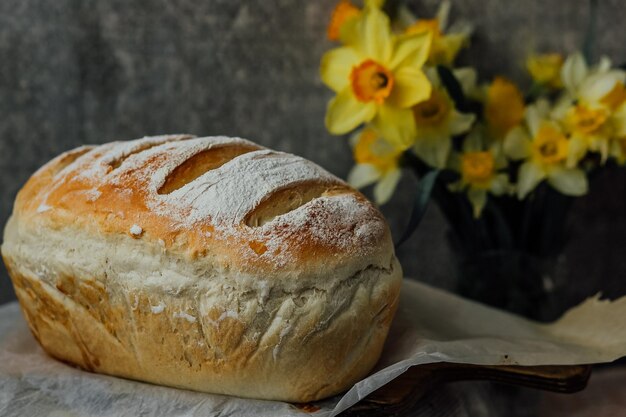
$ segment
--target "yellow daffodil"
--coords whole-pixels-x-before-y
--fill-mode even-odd
[[[452,144],[452,137],[469,131],[475,119],[474,114],[466,114],[459,112],[440,81],[436,71],[430,70],[428,75],[433,87],[430,97],[426,100],[419,103],[412,108],[414,118],[416,135],[413,150],[424,162],[433,167],[442,168],[446,165]]]
[[[432,65],[451,65],[461,49],[469,44],[469,39],[473,30],[470,24],[460,22],[448,27],[448,20],[451,3],[446,0],[441,2],[436,17],[432,19],[417,19],[406,7],[401,9],[400,13],[400,17],[404,24],[406,33],[429,33],[433,40],[428,59],[428,63]]]
[[[524,160],[518,172],[517,195],[521,199],[528,195],[541,181],[546,180],[549,184],[560,192],[567,195],[578,196],[585,194],[588,189],[588,183],[585,174],[581,169],[568,167],[566,163],[571,150],[569,141],[559,124],[547,118],[550,109],[547,102],[540,100],[537,104],[528,107],[526,113],[526,127],[519,126],[511,130],[505,139],[504,146],[505,153],[511,158],[517,160]]]
[[[560,75],[564,60],[562,55],[555,53],[548,54],[530,55],[526,62],[526,67],[535,83],[557,89],[563,86]]]
[[[359,16],[360,16],[362,10],[351,2],[350,0],[340,0],[333,9],[329,23],[327,27],[327,38],[332,41],[336,41],[340,40],[341,31],[344,24]],[[365,4],[371,7],[381,8],[383,6],[384,0],[365,0]]]
[[[487,87],[486,91],[484,107],[484,116],[488,124],[489,132],[494,139],[503,139],[510,130],[521,123],[524,118],[525,105],[523,95],[515,84],[508,80],[502,77],[496,77],[492,83]]]
[[[571,137],[571,155],[568,161],[570,166],[574,166],[589,151],[599,152],[604,163],[611,152],[613,139],[619,126],[626,122],[624,112],[617,111],[626,101],[626,89],[624,85],[626,78],[624,71],[610,69],[610,61],[603,59],[598,66],[590,69],[581,54],[577,53],[569,57],[564,64],[561,73],[562,79],[567,91],[555,107],[553,117],[563,123]]]
[[[394,191],[401,176],[401,170],[399,167],[399,161],[402,154],[402,150],[395,147],[381,137],[372,127],[367,127],[354,134],[351,139],[351,143],[356,164],[348,175],[348,182],[356,188],[360,188],[376,183],[374,190],[374,199],[379,204],[384,204],[389,200]]]
[[[370,122],[388,141],[401,148],[408,148],[414,140],[414,125],[411,107],[430,96],[431,86],[421,69],[427,58],[430,44],[430,36],[421,34],[396,37],[391,33],[388,17],[374,5],[368,3],[362,13],[357,17],[346,22],[341,29],[340,37],[345,46],[334,49],[325,54],[322,60],[320,71],[323,82],[338,94],[328,105],[325,122],[329,131],[334,134],[344,134],[354,129],[363,123]]]
[[[450,186],[450,190],[459,192],[465,191],[469,200],[472,205],[474,217],[479,217],[486,204],[488,192],[495,195],[503,195],[509,191],[510,187],[507,175],[499,171],[507,166],[507,162],[499,146],[492,145],[488,149],[484,144],[483,136],[480,130],[474,129],[464,141],[462,153],[454,155],[451,159],[451,168],[462,174],[460,180]]]
[[[335,7],[332,13],[330,21],[327,30],[327,38],[332,41],[338,41],[340,37],[340,32],[343,25],[348,21],[360,15],[361,9],[354,5],[348,0],[341,0]]]

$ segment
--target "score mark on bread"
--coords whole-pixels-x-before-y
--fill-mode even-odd
[[[55,357],[94,371],[194,390],[284,401],[308,402],[341,392],[367,373],[377,360],[397,304],[402,272],[393,251],[389,229],[381,213],[360,193],[312,162],[294,155],[273,151],[239,138],[168,135],[80,148],[59,156],[35,173],[17,196],[13,214],[6,227],[2,253],[29,325],[45,350]]]

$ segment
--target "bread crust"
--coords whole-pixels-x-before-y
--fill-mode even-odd
[[[394,253],[389,230],[380,212],[359,193],[314,164],[295,156],[267,150],[247,140],[221,137],[195,138],[188,135],[173,135],[78,148],[56,158],[36,172],[18,194],[13,213],[5,229],[2,254],[27,321],[35,337],[50,355],[92,371],[205,392],[296,402],[312,401],[339,393],[364,376],[376,364],[396,308],[402,273]]]

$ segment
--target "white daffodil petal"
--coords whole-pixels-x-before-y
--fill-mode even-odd
[[[448,25],[448,20],[451,7],[451,4],[449,0],[443,0],[440,4],[436,14],[436,18],[439,23],[439,29],[443,32]]]
[[[612,63],[611,59],[604,55],[600,58],[600,59],[595,69],[595,71],[600,72],[604,72],[608,71],[611,67]]]
[[[535,106],[528,106],[525,111],[525,119],[529,129],[532,136],[536,135],[541,123],[543,118],[540,114],[539,109]]]
[[[487,194],[486,190],[470,188],[467,193],[467,196],[473,208],[473,214],[475,218],[479,218],[485,206],[487,201]]]
[[[351,170],[348,176],[348,183],[352,186],[356,188],[361,188],[372,184],[377,181],[381,178],[381,173],[373,165],[369,164],[356,164]]]
[[[386,104],[382,104],[379,108],[377,116],[372,122],[373,126],[380,132],[384,139],[399,149],[402,150],[409,148],[413,143],[415,139],[415,123],[413,113],[410,109],[402,109]]]
[[[490,191],[495,195],[502,195],[507,193],[510,189],[510,185],[508,180],[508,176],[505,174],[497,174],[492,180],[490,186]]]
[[[578,163],[585,155],[587,153],[588,147],[587,141],[581,136],[575,135],[569,141],[568,148],[567,163],[567,167],[574,168]]]
[[[449,126],[451,136],[452,135],[458,135],[466,132],[470,130],[475,120],[475,114],[469,114],[461,113],[455,110],[454,110]]]
[[[423,137],[417,139],[412,150],[425,162],[432,167],[443,169],[446,165],[451,149],[451,138],[448,136],[441,135],[443,136]]]
[[[518,198],[521,199],[525,198],[546,176],[545,172],[538,167],[537,165],[531,162],[526,162],[521,165],[518,173],[517,192]]]
[[[525,129],[521,127],[514,127],[507,135],[504,140],[504,153],[510,158],[516,160],[527,158],[531,153],[531,142]]]
[[[624,72],[622,71],[615,70],[602,73],[594,74],[586,79],[581,84],[579,88],[579,97],[588,102],[596,102],[600,100],[610,92],[618,82],[624,82]]]
[[[556,102],[549,114],[549,118],[556,120],[564,120],[572,107],[575,101],[571,95],[564,93]]]
[[[579,52],[578,52],[569,56],[564,63],[561,70],[561,78],[563,83],[567,90],[568,90],[574,95],[581,81],[587,76],[588,68],[583,55]]]
[[[333,49],[327,52],[322,58],[320,69],[321,80],[329,87],[336,92],[340,92],[350,84],[350,75],[352,68],[358,64],[360,60],[359,56],[353,48],[347,47],[343,47]]]
[[[375,186],[373,192],[376,203],[380,205],[384,204],[389,201],[401,177],[401,169],[394,169],[387,172]]]
[[[421,33],[413,34],[399,36],[396,40],[392,58],[389,66],[392,70],[400,67],[409,66],[417,68],[421,68],[427,60],[431,45],[432,39],[432,35],[428,32]]]
[[[473,129],[467,136],[463,142],[462,148],[464,152],[475,152],[483,150],[484,140],[483,132],[479,129]]]
[[[365,103],[358,101],[354,96],[349,86],[341,92],[333,99],[328,104],[325,121],[326,126],[330,133],[338,135],[347,133],[363,123],[371,120],[376,115],[376,106],[373,102]]]
[[[455,69],[453,72],[456,78],[461,86],[464,93],[467,96],[474,94],[477,87],[477,75],[476,70],[472,68],[467,67],[463,68]]]
[[[457,20],[451,25],[446,29],[446,33],[451,34],[458,34],[463,36],[466,38],[470,37],[474,30],[474,25],[470,22],[463,20]]]
[[[582,170],[578,169],[558,168],[551,170],[548,176],[548,182],[556,189],[565,195],[576,196],[580,196],[586,194],[588,190],[588,183],[587,178]]]
[[[547,100],[543,99],[539,99],[532,105],[527,107],[525,111],[525,119],[531,133],[534,137],[536,135],[538,130],[542,123],[548,116],[550,112],[550,104]]]
[[[401,108],[410,107],[429,98],[431,93],[431,85],[428,79],[420,69],[415,67],[405,66],[398,69],[394,74],[394,84],[392,92],[389,98],[394,105]]]

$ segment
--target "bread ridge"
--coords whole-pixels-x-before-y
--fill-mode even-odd
[[[190,389],[233,395],[298,402],[316,400],[340,392],[368,372],[377,360],[397,305],[402,270],[393,252],[389,231],[379,212],[358,193],[328,174],[320,174],[324,186],[340,188],[340,195],[320,196],[291,211],[306,216],[327,212],[329,207],[315,205],[337,199],[359,215],[346,216],[350,229],[341,235],[342,244],[288,234],[275,237],[281,245],[296,249],[279,262],[247,245],[258,236],[245,231],[254,228],[244,224],[247,212],[238,214],[237,222],[220,230],[210,221],[197,221],[192,228],[180,224],[181,220],[150,207],[135,194],[118,207],[124,216],[101,215],[107,204],[88,210],[91,191],[97,181],[98,200],[119,202],[107,188],[120,181],[141,197],[143,183],[133,181],[147,163],[191,139],[187,135],[144,140],[158,143],[150,148],[127,157],[117,169],[136,163],[115,178],[82,179],[72,186],[73,179],[91,166],[80,159],[94,162],[134,144],[106,145],[74,151],[82,155],[56,173],[56,168],[73,153],[62,155],[36,173],[19,194],[13,214],[6,227],[2,253],[30,327],[42,345],[52,355],[89,370]],[[205,140],[207,146],[241,144],[259,149],[257,155],[276,155],[242,139],[221,138]],[[279,216],[256,231],[289,223]],[[192,156],[187,144],[179,147],[180,163]],[[234,249],[244,245],[253,250],[243,257]],[[142,228],[139,236],[130,232],[133,224]],[[176,164],[158,181],[164,181]],[[360,228],[368,229],[358,237]]]
[[[207,256],[206,248],[210,247],[214,262],[221,262],[226,267],[255,272],[277,268],[316,270],[318,256],[337,266],[344,257],[367,259],[378,251],[379,241],[391,242],[389,231],[383,216],[361,194],[321,168],[299,157],[268,150],[243,139],[220,137],[194,138],[187,134],[144,138],[136,141],[107,144],[92,148],[57,173],[58,165],[75,152],[84,152],[83,147],[56,158],[37,172],[17,195],[15,210],[24,221],[45,223],[53,227],[73,223],[96,233],[109,234],[125,233],[130,236],[134,226],[141,228],[141,240],[162,243],[167,250],[183,253],[190,259]],[[184,196],[178,194],[171,200],[158,195],[157,191],[169,173],[196,152],[222,146],[243,146],[252,146],[268,159],[288,158],[292,166],[297,163],[310,169],[308,178],[342,190],[340,195],[317,198],[282,217],[288,220],[279,227],[249,227],[242,223],[242,215],[219,224],[209,216],[185,223],[191,216],[188,206],[178,207]],[[107,173],[107,163],[146,143],[158,145],[127,157],[117,169]],[[228,163],[191,182],[211,181],[211,175],[223,169]],[[241,193],[256,193],[257,183],[249,183]],[[307,180],[298,180],[285,185],[307,187]],[[288,222],[290,218],[298,217],[300,221],[295,227]],[[243,173],[230,171],[234,177]],[[329,208],[336,212],[328,217]],[[233,248],[238,252],[236,257],[232,256]],[[245,154],[229,163],[247,156]]]

